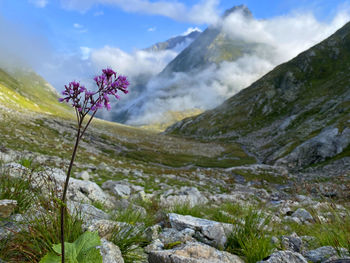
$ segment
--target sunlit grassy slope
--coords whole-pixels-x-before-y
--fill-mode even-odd
[[[95,119],[88,131],[82,144],[78,158],[82,161],[87,158],[97,165],[101,162],[112,163],[122,160],[126,167],[137,163],[145,166],[154,171],[158,171],[167,167],[173,168],[186,167],[228,167],[250,163],[254,163],[255,159],[247,155],[238,144],[234,143],[204,142],[162,135],[155,131],[148,131],[144,129],[130,127],[101,120]],[[71,149],[75,134],[75,122],[73,111],[66,105],[58,103],[58,97],[55,91],[40,77],[33,73],[19,72],[10,75],[4,71],[0,71],[0,128],[0,146],[21,151],[28,151],[68,159],[71,153]]]
[[[23,112],[24,111],[29,111],[50,114],[54,114],[60,116],[69,116],[71,111],[67,105],[61,104],[58,101],[58,94],[51,85],[38,75],[31,71],[21,70],[16,70],[10,73],[0,69],[0,105],[4,106],[7,108]]]

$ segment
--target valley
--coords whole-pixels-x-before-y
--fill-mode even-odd
[[[208,110],[195,107],[181,111],[168,111],[167,121],[150,123],[136,127],[94,118],[80,143],[67,194],[66,239],[68,249],[76,249],[67,255],[80,263],[264,263],[314,263],[349,262],[350,256],[350,35],[350,22],[331,36],[287,62],[277,66],[265,75],[218,106]],[[68,104],[58,102],[59,94],[47,81],[31,70],[20,68],[15,70],[3,68],[0,72],[0,262],[60,262],[59,233],[59,210],[62,204],[60,199],[76,136],[77,125],[75,112]],[[191,42],[157,77],[184,72],[191,74],[194,67],[199,72],[213,63],[232,61],[261,47],[255,43],[235,42],[214,28],[210,27],[203,32],[193,31]],[[157,43],[149,48],[156,52],[172,48],[187,38],[183,36]],[[246,17],[253,19],[249,10],[244,5],[228,10],[225,14],[243,10]],[[92,244],[85,252],[82,238],[91,235]],[[164,86],[171,93],[175,89]],[[132,107],[126,110],[125,114],[132,112]],[[197,54],[195,59],[187,54]]]

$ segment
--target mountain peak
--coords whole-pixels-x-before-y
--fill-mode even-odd
[[[253,15],[249,8],[245,5],[242,4],[242,5],[235,6],[225,11],[223,16],[224,18],[228,16],[233,13],[237,12],[241,12],[244,16],[244,17],[251,18],[253,17]]]

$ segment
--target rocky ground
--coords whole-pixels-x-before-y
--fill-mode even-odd
[[[334,164],[317,167],[311,166],[303,170],[290,172],[285,166],[273,166],[262,164],[237,144],[200,141],[179,138],[108,123],[97,120],[81,143],[68,193],[68,208],[71,214],[81,218],[83,231],[98,231],[102,241],[100,249],[104,262],[205,262],[329,262],[333,259],[347,258],[350,246],[350,221],[347,206],[349,187],[348,171],[332,174]],[[70,155],[75,130],[74,121],[43,115],[27,115],[2,110],[0,116],[0,146],[1,176],[10,182],[14,178],[22,178],[31,184],[29,188],[49,203],[60,195]],[[14,195],[9,199],[0,201],[0,251],[2,256],[7,242],[26,229],[34,228],[32,224],[33,216],[46,215],[48,207],[34,198],[22,209],[24,203]],[[6,189],[6,183],[0,185],[0,196],[14,188]],[[8,262],[38,262],[35,260],[13,260],[0,256]],[[350,162],[346,157],[341,162]]]

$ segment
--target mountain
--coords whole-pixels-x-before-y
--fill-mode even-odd
[[[349,157],[350,153],[350,22],[329,38],[299,55],[290,61],[279,66],[247,88],[227,100],[221,105],[198,116],[186,119],[168,128],[166,133],[211,140],[220,140],[228,142],[239,142],[262,162],[272,164],[283,164],[293,168],[308,167],[318,163],[327,164],[338,162],[338,167],[350,167]]]
[[[159,42],[155,44],[150,47],[145,49],[146,51],[150,51],[155,52],[166,50],[182,49],[187,46],[197,38],[201,33],[202,32],[196,29],[194,30],[188,34],[174,37],[169,39],[168,40],[163,42]]]
[[[236,84],[232,81],[225,80],[222,76],[229,68],[233,67],[240,68],[244,62],[238,62],[240,58],[246,57],[255,60],[256,56],[259,60],[262,54],[270,54],[272,47],[253,41],[247,41],[238,37],[234,38],[228,35],[223,25],[223,21],[231,15],[237,15],[236,19],[247,20],[254,19],[252,14],[246,6],[242,5],[229,9],[223,14],[221,22],[210,26],[203,32],[186,48],[181,52],[164,68],[162,72],[150,79],[146,86],[136,98],[131,99],[125,107],[121,108],[112,114],[112,120],[133,125],[161,124],[161,126],[168,125],[175,119],[168,120],[169,112],[176,112],[183,116],[186,112],[193,112],[194,109],[202,111],[217,105],[239,90],[244,87],[239,79]],[[253,81],[267,71],[262,66],[249,76]],[[237,80],[242,73],[243,72],[237,72]],[[228,62],[237,62],[237,65],[233,65]],[[223,87],[221,91],[217,92],[218,87]]]
[[[201,34],[185,49],[173,60],[170,62],[160,74],[161,77],[168,76],[176,72],[184,72],[188,73],[192,71],[200,71],[214,63],[215,64],[225,61],[233,61],[241,57],[245,54],[252,54],[260,45],[240,40],[234,40],[228,37],[219,25],[213,25],[209,27]],[[244,5],[240,5],[227,10],[223,15],[223,19],[234,13],[241,13],[246,19],[253,19],[253,16],[250,10]]]

